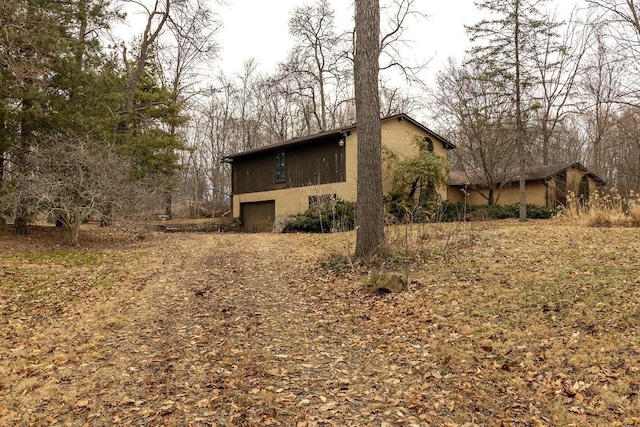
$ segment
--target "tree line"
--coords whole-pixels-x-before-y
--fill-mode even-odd
[[[471,44],[462,60],[450,59],[438,73],[434,83],[425,80],[426,64],[408,64],[402,56],[404,35],[395,32],[424,21],[414,2],[382,2],[380,44],[380,116],[403,112],[413,115],[449,138],[458,148],[451,152],[450,165],[482,180],[490,189],[487,204],[498,203],[501,186],[520,177],[521,170],[540,165],[580,162],[623,194],[640,191],[640,137],[636,122],[639,112],[637,55],[640,48],[639,11],[637,3],[619,0],[582,0],[571,12],[559,8],[561,2],[550,0],[488,0],[475,2],[484,19],[466,28]],[[294,44],[289,56],[272,75],[260,74],[256,62],[248,60],[242,73],[232,75],[220,74],[210,97],[198,112],[200,125],[212,127],[206,132],[197,132],[200,140],[192,142],[200,158],[191,157],[182,182],[187,186],[182,196],[209,212],[209,203],[224,209],[230,189],[228,165],[221,163],[222,155],[353,123],[356,118],[353,69],[354,35],[352,31],[340,32],[334,25],[334,14],[327,1],[317,1],[312,5],[293,9],[288,23]],[[427,58],[436,46],[411,46]],[[390,78],[389,69],[396,71],[395,78]]]
[[[439,122],[458,146],[455,155],[456,166],[474,177],[482,177],[490,190],[486,201],[493,204],[501,186],[529,166],[581,162],[605,180],[610,188],[615,188],[625,194],[638,191],[640,183],[638,128],[634,122],[638,109],[637,67],[635,58],[639,49],[638,5],[632,1],[604,0],[584,0],[569,15],[561,19],[553,7],[559,5],[553,1],[530,0],[497,1],[485,0],[477,5],[492,17],[467,28],[472,45],[462,62],[450,61],[438,75],[433,109],[440,111]]]
[[[223,161],[225,155],[353,123],[356,117],[354,64],[355,28],[338,29],[329,0],[320,0],[293,8],[288,23],[293,46],[274,72],[262,73],[257,62],[249,57],[240,73],[222,71],[217,35],[221,24],[215,13],[224,5],[209,0],[4,0],[0,6],[0,215],[13,222],[15,232],[24,233],[29,219],[42,212],[68,229],[71,242],[77,242],[77,227],[92,214],[107,224],[112,218],[175,212],[194,217],[224,213],[229,207],[230,169]],[[407,28],[426,22],[417,0],[387,0],[380,9],[380,116],[405,112],[427,122],[458,146],[451,164],[485,180],[492,190],[487,202],[495,204],[501,184],[528,165],[580,161],[623,193],[640,190],[640,137],[638,129],[638,54],[640,46],[640,11],[633,0],[583,0],[570,16],[559,16],[554,8],[559,2],[540,0],[482,0],[476,6],[489,17],[467,28],[472,45],[462,61],[450,60],[438,74],[434,87],[424,79],[425,63],[406,61]],[[119,38],[118,27],[128,16],[142,17],[142,26],[128,42]],[[418,57],[429,58],[435,46],[412,46]]]

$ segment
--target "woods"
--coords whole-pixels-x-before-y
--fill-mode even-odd
[[[489,190],[487,204],[496,204],[501,187],[530,166],[579,161],[624,195],[640,189],[638,129],[638,7],[635,2],[584,0],[571,13],[554,1],[482,1],[477,4],[478,11],[492,12],[489,19],[480,19],[466,29],[471,43],[463,59],[428,65],[434,46],[410,46],[409,31],[427,22],[429,8],[412,0],[383,1],[379,11],[381,25],[378,35],[379,71],[368,79],[358,66],[357,47],[356,9],[348,27],[338,25],[331,1],[320,0],[291,9],[288,22],[292,46],[274,71],[266,72],[255,59],[247,57],[242,71],[227,71],[219,48],[230,41],[219,39],[221,3],[179,0],[147,2],[88,0],[64,2],[9,0],[0,5],[0,74],[0,212],[2,220],[13,224],[16,233],[26,233],[28,221],[60,211],[35,192],[33,182],[47,175],[47,152],[82,140],[86,155],[104,156],[104,149],[126,174],[120,192],[137,196],[107,200],[91,208],[60,186],[58,198],[76,202],[88,215],[107,224],[113,217],[162,215],[198,218],[228,212],[231,183],[229,164],[222,161],[227,155],[363,121],[357,112],[357,86],[378,87],[379,106],[366,102],[372,118],[403,112],[428,122],[459,148],[448,156],[452,168],[484,181]],[[120,35],[124,23],[132,27],[132,38]],[[125,200],[136,200],[134,206],[125,206]],[[527,202],[522,191],[521,207]]]
[[[0,0],[0,425],[237,426],[514,426],[640,425],[640,235],[640,6],[633,0],[580,0],[570,13],[564,0],[475,0],[478,20],[467,27],[470,44],[462,56],[440,64],[430,60],[435,48],[448,42],[443,35],[424,45],[411,43],[411,37],[428,26],[430,8],[448,3],[413,0],[354,0],[348,24],[338,19],[337,0],[309,0],[291,8],[287,23],[291,42],[273,70],[248,56],[239,71],[226,68],[223,10],[232,0]],[[269,39],[272,33],[252,28],[246,20],[242,37]],[[400,279],[396,289],[381,284],[383,277]]]

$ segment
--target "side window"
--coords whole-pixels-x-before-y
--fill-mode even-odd
[[[275,153],[275,183],[281,183],[286,181],[286,177],[285,173],[286,169],[285,156],[285,151],[280,151]]]
[[[434,144],[432,139],[428,137],[424,137],[425,144],[424,145],[428,152],[433,153],[434,151]]]

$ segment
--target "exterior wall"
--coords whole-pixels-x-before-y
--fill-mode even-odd
[[[527,204],[533,204],[541,206],[555,207],[557,203],[565,203],[562,201],[558,201],[557,198],[562,196],[555,194],[559,191],[568,193],[573,192],[575,196],[579,195],[581,179],[586,176],[589,186],[589,194],[598,188],[597,182],[580,167],[573,166],[566,170],[566,189],[560,176],[565,173],[562,171],[558,172],[552,176],[545,180],[529,181],[526,184],[527,198]],[[519,203],[519,183],[512,183],[502,187],[499,193],[496,192],[497,203],[501,205],[506,205]],[[481,195],[486,194],[486,190],[481,189],[479,190],[470,190],[467,201],[473,205],[482,205],[487,203],[487,199]],[[464,194],[459,187],[451,186],[448,190],[448,194],[449,200],[453,202],[464,201]]]
[[[526,203],[542,206],[546,206],[547,196],[547,188],[544,182],[540,181],[530,181],[526,183]],[[499,194],[498,204],[503,205],[520,204],[520,198],[519,183],[513,183],[504,186],[501,190]]]
[[[530,181],[526,183],[526,196],[527,204],[533,204],[542,206],[546,206],[547,196],[547,188],[544,182],[540,181]],[[497,200],[495,204],[504,205],[518,204],[520,201],[519,183],[513,183],[503,186],[501,190],[496,190],[494,196]],[[467,199],[470,205],[486,205],[488,192],[484,190],[469,189],[468,197]],[[450,186],[448,190],[449,201],[454,202],[465,201],[464,194],[459,187]]]
[[[293,187],[299,187],[337,182],[343,182],[345,178],[345,147],[341,146],[339,142],[342,136],[339,134],[335,134],[321,140],[302,145],[289,147],[260,154],[237,159],[233,166],[233,190],[234,194],[282,189]],[[284,171],[285,177],[283,181],[276,181],[276,155],[279,151],[283,153],[285,158]]]
[[[579,191],[580,183],[581,179],[586,175],[584,171],[578,168],[572,168],[567,171],[567,192],[572,191],[574,195],[578,195]],[[592,177],[587,175],[587,180],[589,184],[589,193],[594,192],[598,187],[597,183]]]
[[[233,215],[237,218],[240,214],[240,205],[244,203],[271,200],[275,200],[275,224],[274,228],[279,229],[282,221],[291,216],[306,211],[309,207],[309,197],[330,194],[347,201],[355,201],[354,197],[356,193],[353,189],[355,181],[350,182],[336,183],[315,186],[291,188],[287,189],[243,194],[233,196]]]
[[[309,207],[309,197],[326,194],[330,194],[347,201],[355,201],[355,196],[357,192],[357,141],[356,132],[352,132],[345,137],[345,156],[346,178],[344,182],[289,188],[240,194],[234,194],[232,198],[232,210],[234,218],[238,218],[240,214],[240,204],[243,203],[267,200],[275,200],[275,229],[279,229],[282,222],[290,216],[306,211]]]
[[[447,200],[452,203],[464,202],[465,200],[465,195],[461,187],[455,186],[449,186],[447,189],[447,196],[446,200]]]
[[[343,200],[355,202],[357,193],[357,130],[353,128],[345,137],[345,181],[332,183],[291,188],[287,188],[239,194],[234,194],[232,198],[232,211],[235,218],[240,217],[240,204],[244,203],[271,200],[275,200],[275,209],[276,223],[274,228],[278,229],[283,220],[290,216],[303,212],[309,208],[309,197],[326,194],[334,194]],[[418,147],[414,141],[414,137],[417,133],[422,137],[428,136],[434,141],[434,152],[446,158],[446,149],[441,141],[417,127],[407,120],[390,119],[382,122],[381,131],[383,145],[387,146],[403,156],[413,156],[418,154]],[[447,194],[447,188],[443,188],[439,190],[441,199],[446,200]],[[386,179],[383,183],[385,192],[390,190],[390,181]],[[273,152],[267,152],[265,156],[273,157]]]
[[[420,138],[429,137],[433,141],[434,149],[434,153],[446,159],[446,150],[442,141],[412,124],[406,120],[391,119],[382,123],[382,144],[398,153],[401,159],[415,156],[419,154],[419,148],[414,138],[418,134]],[[383,190],[386,195],[391,189],[391,180],[387,173],[383,164]],[[437,191],[441,200],[447,200],[447,187],[442,187]]]

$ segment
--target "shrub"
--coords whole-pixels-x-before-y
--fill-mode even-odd
[[[312,208],[304,212],[293,217],[284,224],[282,232],[287,233],[296,232],[319,233],[327,233],[331,232],[352,230],[354,228],[356,207],[355,203],[344,201],[339,199],[318,208]]]
[[[519,218],[519,204],[505,205],[469,205],[464,202],[451,203],[445,202],[442,207],[441,221],[448,221],[479,220],[489,220]],[[549,219],[557,212],[553,209],[542,206],[527,204],[527,218],[532,219]]]
[[[414,223],[418,223],[427,222],[433,215],[433,209],[428,207],[419,205],[411,201],[407,201],[405,196],[399,192],[394,192],[384,197],[384,203],[388,222],[393,223],[403,223],[407,222]]]

